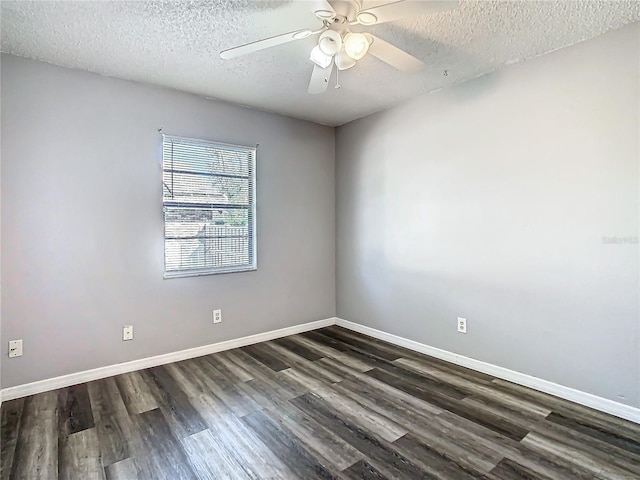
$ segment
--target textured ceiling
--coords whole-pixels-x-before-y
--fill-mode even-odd
[[[230,60],[220,60],[219,51],[265,37],[303,28],[317,28],[321,23],[312,15],[313,0],[217,0],[213,1],[36,1],[1,1],[1,49],[5,52],[54,64],[172,88],[330,125],[339,125],[389,107],[416,96],[496,70],[506,65],[558,49],[640,20],[640,1],[462,1],[455,10],[360,29],[367,30],[423,60],[428,66],[418,74],[403,74],[368,54],[355,68],[340,73],[341,89],[333,88],[336,73],[326,94],[309,96],[306,91],[313,65],[307,57],[316,40],[309,38]],[[365,7],[386,2],[364,0]]]

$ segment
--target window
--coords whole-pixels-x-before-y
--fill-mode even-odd
[[[207,141],[163,135],[163,202],[165,233],[165,278],[252,270],[256,270],[255,219],[255,171],[256,149]]]

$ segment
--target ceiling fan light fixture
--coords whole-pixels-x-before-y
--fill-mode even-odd
[[[359,60],[363,58],[368,51],[369,47],[369,42],[364,34],[360,33],[356,33],[350,32],[345,36],[344,41],[345,51],[348,56],[355,60]]]
[[[373,25],[377,23],[378,19],[376,15],[372,13],[364,11],[363,12],[359,12],[356,17],[358,22],[361,24],[366,26]]]
[[[356,61],[348,55],[346,53],[343,49],[335,57],[335,63],[339,71],[346,70],[356,65]]]
[[[317,65],[322,68],[326,68],[330,65],[333,60],[333,57],[324,53],[321,49],[319,44],[312,49],[310,56],[310,60]]]
[[[339,33],[335,31],[331,30],[327,30],[320,36],[318,45],[321,51],[326,55],[331,56],[337,54],[340,50],[342,46],[342,39]]]

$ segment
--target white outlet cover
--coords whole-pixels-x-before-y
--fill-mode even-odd
[[[467,334],[467,321],[465,318],[459,317],[458,316],[457,322],[457,326],[458,332]]]
[[[22,339],[18,339],[20,340],[15,340],[9,341],[9,355],[8,353],[9,358],[13,358],[15,357],[22,356],[23,352],[23,343]]]
[[[133,326],[131,325],[127,325],[123,327],[123,341],[133,340]]]
[[[214,310],[213,311],[213,323],[220,323],[222,322],[222,318],[221,309],[216,309]]]

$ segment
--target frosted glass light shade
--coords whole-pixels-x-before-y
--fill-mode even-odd
[[[363,58],[366,54],[369,47],[369,43],[365,35],[361,33],[357,33],[349,32],[345,37],[344,41],[345,51],[349,57],[355,60],[359,60]]]
[[[335,56],[335,64],[339,70],[344,70],[348,69],[352,67],[356,64],[356,60],[355,60],[348,55],[346,53],[343,49]]]
[[[327,68],[331,63],[333,59],[332,55],[327,55],[321,50],[319,46],[315,46],[312,50],[310,56],[310,60],[320,67],[323,68]]]
[[[342,39],[339,33],[335,31],[331,30],[327,30],[320,36],[318,45],[323,53],[327,55],[334,55],[339,52],[342,46]]]

